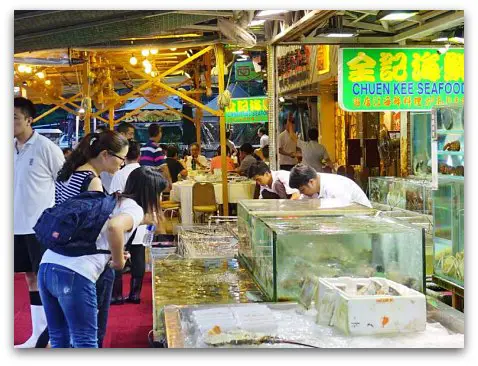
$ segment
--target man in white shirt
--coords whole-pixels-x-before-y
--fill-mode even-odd
[[[133,140],[129,140],[129,146],[127,156],[126,154],[125,166],[114,174],[111,182],[110,189],[109,193],[118,192],[116,191],[123,192],[126,185],[126,182],[131,172],[136,169],[140,167],[139,160],[141,155],[140,152],[140,144]]]
[[[269,145],[269,137],[268,137],[266,129],[264,127],[260,127],[258,131],[258,135],[260,138],[260,147],[261,149],[268,145]]]
[[[248,177],[254,179],[260,186],[260,194],[259,198],[266,198],[295,199],[300,199],[300,194],[299,190],[291,188],[289,185],[289,178],[290,172],[286,171],[271,171],[268,165],[263,162],[256,162],[248,169]],[[275,194],[270,196],[269,192]]]
[[[209,165],[206,157],[202,155],[200,155],[200,147],[198,143],[191,143],[190,148],[191,156],[187,156],[185,160],[186,168],[189,170],[207,170],[209,169]]]
[[[323,162],[332,169],[333,165],[327,152],[324,146],[318,143],[318,138],[319,136],[317,128],[309,128],[308,133],[309,141],[304,141],[298,138],[296,134],[291,134],[292,139],[297,142],[297,147],[301,149],[302,155],[302,162],[304,165],[308,165],[315,169],[318,173],[323,171]]]
[[[289,182],[289,187],[298,189],[304,197],[300,198],[333,198],[342,200],[344,202],[357,203],[371,208],[372,206],[366,195],[362,190],[355,182],[348,178],[340,175],[324,173],[318,173],[310,166],[299,164],[294,167],[290,173]]]
[[[35,106],[30,100],[19,97],[14,99],[14,269],[15,273],[24,272],[29,289],[32,324],[32,336],[24,343],[14,347],[19,348],[39,348],[46,347],[48,340],[47,323],[37,285],[37,274],[42,256],[45,250],[37,240],[33,228],[42,212],[54,204],[55,182],[57,175],[65,160],[61,149],[47,138],[35,132],[32,128],[33,119],[35,115]]]
[[[297,145],[291,136],[294,132],[295,128],[294,124],[294,120],[291,114],[289,114],[284,131],[280,134],[278,139],[279,155],[279,159],[280,169],[283,170],[290,171],[297,162],[296,153]]]

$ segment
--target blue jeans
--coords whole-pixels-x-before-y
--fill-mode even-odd
[[[98,347],[102,348],[107,326],[108,315],[109,311],[115,274],[113,269],[107,266],[96,282],[96,291],[98,310],[97,318],[98,330]]]
[[[74,348],[98,348],[97,306],[96,287],[94,283],[81,275],[63,266],[50,263],[42,263],[38,275],[38,285],[47,320],[52,348],[70,348],[70,341]]]

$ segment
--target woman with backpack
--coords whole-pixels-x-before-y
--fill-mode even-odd
[[[159,172],[148,167],[141,167],[132,171],[126,183],[125,191],[117,197],[111,214],[103,226],[96,240],[96,250],[101,251],[109,250],[111,254],[95,254],[76,256],[63,255],[51,249],[46,250],[41,262],[38,278],[40,293],[45,309],[52,348],[69,348],[71,342],[74,348],[98,348],[98,330],[99,324],[97,313],[98,289],[95,285],[104,269],[108,264],[112,269],[121,270],[124,266],[127,256],[124,252],[124,246],[134,231],[144,220],[145,215],[154,218],[160,212],[159,201],[160,194],[167,184]],[[62,207],[67,206],[72,200],[75,204],[75,197],[63,203]],[[103,196],[107,201],[112,199],[107,196]]]
[[[77,147],[73,150],[72,154],[68,157],[58,175],[55,187],[55,205],[60,204],[68,199],[86,191],[105,191],[100,176],[103,173],[108,173],[112,175],[120,169],[124,164],[126,156],[128,152],[128,141],[124,136],[114,131],[106,130],[98,133],[92,133],[84,137]],[[114,271],[107,265],[96,282],[97,293],[98,315],[98,347],[102,349],[102,344],[106,331],[108,315],[114,279]]]

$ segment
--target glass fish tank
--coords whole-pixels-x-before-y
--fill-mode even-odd
[[[255,284],[253,279],[247,270],[241,266],[236,258],[207,258],[185,259],[177,255],[166,257],[157,257],[153,255],[153,337],[158,340],[164,338],[163,310],[165,305],[217,304],[226,304],[256,302],[261,302],[263,298],[262,294]]]
[[[315,277],[365,277],[382,276],[420,291],[424,291],[424,240],[423,229],[381,214],[370,215],[327,216],[284,218],[257,218],[253,233],[253,247],[250,259],[253,264],[251,272],[256,282],[270,301],[298,301],[303,284],[309,279]]]
[[[394,208],[418,212],[428,214],[432,214],[432,206],[431,183],[429,180],[418,177],[409,177],[405,178],[397,177],[369,177],[369,198],[371,202],[387,205],[394,209]]]
[[[382,214],[400,220],[402,220],[410,224],[425,229],[425,252],[426,272],[426,276],[432,276],[433,274],[434,259],[433,252],[433,233],[434,221],[432,215],[427,215],[407,210],[399,209],[393,209],[388,205],[376,203],[372,203],[373,208],[382,212]]]
[[[431,175],[431,129],[432,113],[436,113],[437,135],[437,149],[438,171],[440,175],[464,176],[464,150],[465,146],[464,129],[464,108],[461,106],[438,107],[434,111],[425,113],[410,113],[411,119],[411,171],[414,176],[427,176]]]
[[[434,232],[434,275],[457,285],[464,288],[464,247],[465,243],[464,218],[464,177],[456,177],[450,176],[448,177],[440,176],[438,190],[433,192],[434,204],[433,208],[435,221]]]
[[[359,204],[352,204],[336,199],[283,200],[265,199],[259,200],[241,200],[238,204],[238,223],[239,255],[241,260],[252,273],[256,273],[260,271],[268,271],[263,268],[270,265],[270,248],[262,245],[262,241],[258,238],[257,233],[261,228],[256,229],[256,222],[261,218],[269,218],[267,217],[288,219],[326,215],[348,215],[367,214],[374,213],[374,210]],[[268,275],[255,277],[257,281],[262,282],[260,285],[264,288],[269,288],[268,284],[264,280]]]

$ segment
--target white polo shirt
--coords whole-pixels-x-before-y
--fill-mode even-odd
[[[132,171],[140,167],[140,163],[131,163],[133,164],[128,164],[124,166],[121,170],[117,171],[113,176],[110,186],[109,193],[112,193],[118,191],[123,192],[125,188],[127,179]]]
[[[17,150],[17,140],[14,139],[14,216],[14,235],[21,235],[34,234],[33,228],[44,209],[54,206],[55,188],[55,183],[58,172],[63,165],[65,159],[62,150],[49,139],[34,131],[32,136],[23,146],[21,150]]]
[[[260,147],[263,148],[267,145],[269,145],[269,139],[268,135],[265,134],[261,136],[260,141]]]
[[[297,145],[295,141],[291,138],[289,133],[286,129],[279,135],[278,142],[278,147],[283,149],[286,153],[295,153]],[[297,164],[297,159],[289,156],[285,155],[279,153],[279,165],[293,165]]]
[[[352,180],[344,176],[326,173],[316,173],[320,178],[320,192],[310,196],[301,195],[301,199],[326,198],[331,198],[341,200],[342,202],[357,203],[372,208],[370,201],[360,187]]]
[[[209,163],[206,157],[202,155],[199,155],[197,159],[202,165],[208,168],[209,167]],[[189,170],[193,169],[192,168],[192,156],[188,156],[186,162],[186,168]],[[195,168],[199,169],[199,165]]]
[[[299,193],[299,190],[291,188],[289,185],[289,180],[290,172],[282,170],[277,171],[271,171],[273,182],[271,187],[265,186],[261,186],[260,193],[260,198],[262,198],[262,193],[264,190],[278,194],[281,199],[286,199],[287,195],[291,195],[295,193]]]

